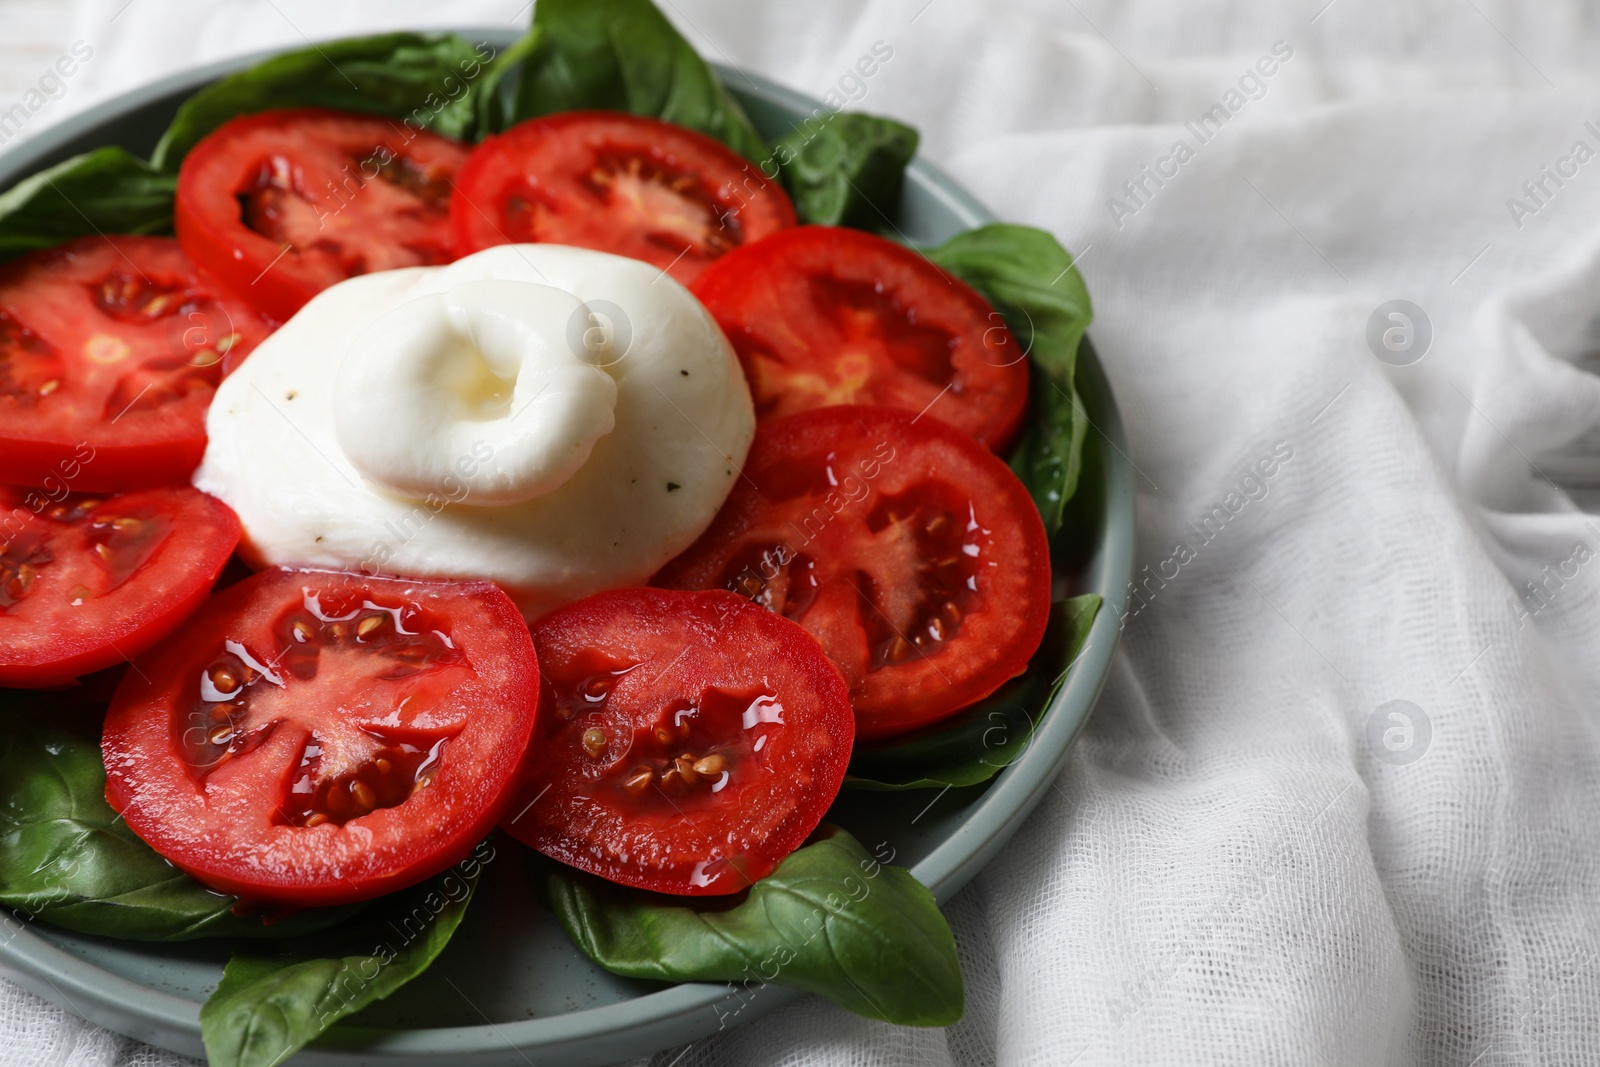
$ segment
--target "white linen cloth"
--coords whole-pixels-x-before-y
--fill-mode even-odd
[[[862,0],[793,4],[664,0],[663,7],[705,54],[918,126],[924,151],[1005,218],[1049,228],[1078,253],[1099,314],[1091,333],[1117,391],[1140,475],[1138,554],[1144,606],[1129,617],[1109,687],[1057,786],[1006,850],[949,908],[969,984],[967,1017],[948,1031],[909,1031],[856,1019],[815,998],[653,1062],[687,1067],[820,1064],[1499,1064],[1600,1062],[1600,603],[1600,526],[1547,478],[1600,485],[1596,460],[1568,447],[1600,422],[1600,161],[1600,7],[1571,0]],[[39,124],[180,67],[246,51],[386,27],[511,23],[523,0],[367,5],[289,0],[203,5],[175,0],[92,0],[61,8],[0,2],[0,87],[20,93],[61,47],[81,38],[96,52]],[[89,1027],[8,985],[0,985],[0,1038],[8,1064],[168,1064],[173,1058]],[[1423,308],[1432,339],[1419,363],[1393,367],[1423,349],[1417,315],[1410,352],[1388,353],[1380,336],[1404,347],[1405,321],[1370,317],[1397,298]],[[894,52],[869,78],[851,72],[880,40]]]

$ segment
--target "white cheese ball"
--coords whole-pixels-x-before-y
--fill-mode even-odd
[[[427,578],[487,578],[507,589],[530,620],[590,593],[641,583],[704,532],[738,477],[755,428],[751,399],[737,359],[715,322],[689,292],[657,268],[635,260],[583,249],[537,244],[498,246],[441,268],[413,268],[352,278],[321,293],[255,350],[218,390],[207,417],[208,447],[193,484],[233,506],[244,524],[246,557],[257,566],[291,564]]]

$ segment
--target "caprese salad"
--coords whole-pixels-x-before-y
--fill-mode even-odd
[[[996,224],[917,250],[888,225],[916,134],[891,120],[828,112],[769,145],[671,25],[645,0],[539,0],[530,36],[503,52],[453,36],[385,35],[280,56],[214,84],[183,103],[150,163],[111,147],[65,162],[0,196],[0,551],[0,694],[8,705],[0,770],[0,899],[17,919],[135,940],[244,938],[201,1019],[212,1063],[272,1064],[422,971],[446,944],[485,865],[528,845],[549,905],[585,952],[614,971],[653,979],[791,983],[889,1021],[944,1026],[962,1013],[954,943],[926,888],[823,819],[842,789],[974,786],[1013,759],[1059,684],[1098,607],[1052,565],[1052,542],[1077,483],[1085,425],[1072,375],[1090,304],[1070,257],[1047,233]],[[423,910],[429,934],[394,945],[386,916]],[[821,943],[782,909],[814,903]],[[341,63],[365,73],[359,95],[332,81]],[[888,235],[850,225],[877,211]]]

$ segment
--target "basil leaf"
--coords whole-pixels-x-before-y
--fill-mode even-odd
[[[1048,232],[1028,227],[995,223],[967,231],[924,253],[929,259],[969,284],[993,304],[1032,363],[1030,418],[1010,458],[1012,468],[1030,489],[1052,537],[1060,530],[1064,506],[1076,490],[1088,421],[1074,384],[1077,350],[1093,315],[1089,295],[1072,257]]]
[[[819,994],[861,1016],[901,1025],[943,1026],[960,1020],[965,999],[954,938],[931,893],[905,869],[880,864],[846,831],[824,823],[810,841],[754,885],[737,905],[704,897],[676,897],[627,888],[550,861],[540,861],[544,893],[554,915],[585,956],[614,973],[666,982],[771,982]]]
[[[629,889],[540,857],[535,877],[552,911],[579,949],[602,967],[624,976],[670,982],[768,982],[815,992],[858,1014],[902,1025],[947,1026],[961,1019],[964,990],[952,934],[932,895],[907,870],[880,863],[844,830],[824,824],[810,843],[793,853],[730,907],[727,899],[675,897]]]
[[[1059,532],[1067,503],[1076,491],[1081,472],[1083,446],[1088,427],[1088,419],[1077,391],[1061,383],[1036,363],[1031,369],[1030,417],[1008,460],[1013,470],[1029,489],[1045,519],[1047,531],[1053,536]]]
[[[1026,673],[953,718],[911,738],[876,747],[858,745],[853,754],[845,786],[867,790],[902,790],[972,786],[987,781],[1026,752],[1040,721],[1063,686],[1069,670],[1083,648],[1103,600],[1099,595],[1088,594],[1053,604],[1051,622],[1040,649]]]
[[[752,162],[765,162],[770,151],[737,102],[726,92],[714,73],[650,0],[538,0],[532,24],[540,39],[531,56],[525,61],[517,99],[516,118],[521,119],[576,109],[609,109],[653,117],[695,130],[721,141]]]
[[[496,50],[490,45],[474,45],[458,35],[395,33],[333,41],[272,57],[198,91],[183,104],[153,153],[155,166],[175,171],[188,151],[219,126],[238,115],[274,109],[316,106],[402,119],[412,129],[423,128],[459,140],[470,140],[477,132],[481,80],[486,72],[497,75],[487,90],[492,94],[504,69],[495,67]]]
[[[540,38],[540,30],[531,27],[529,32],[493,59],[474,90],[476,109],[477,134],[479,138],[500,132],[513,122],[517,85],[509,76],[516,71],[520,77],[521,65],[535,49]]]
[[[445,948],[464,915],[485,862],[493,858],[493,847],[484,841],[474,855],[451,871],[372,904],[359,920],[333,932],[272,944],[255,944],[239,948],[226,965],[222,980],[200,1010],[201,1033],[210,1067],[271,1067],[284,1061],[344,1017],[385,998],[425,971]]]
[[[172,175],[161,172],[119,147],[105,147],[70,159],[27,178],[0,196],[0,261],[86,235],[171,233],[176,180]]]
[[[829,112],[807,118],[776,143],[773,152],[783,184],[788,189],[801,223],[876,229],[897,214],[904,171],[916,151],[919,135],[915,129],[893,120],[865,114]]]
[[[104,800],[105,775],[98,744],[70,732],[30,724],[26,700],[7,694],[0,711],[0,902],[19,922],[39,919],[76,932],[142,941],[178,941],[210,936],[286,937],[322,929],[355,914],[356,907],[303,910],[274,922],[234,914],[237,898],[210,891],[163,859],[131,831]]]
[[[1043,669],[1030,669],[1026,674],[1005,684],[995,693],[926,733],[882,747],[856,747],[844,786],[861,790],[896,791],[974,786],[986,782],[1027,749],[1038,719],[1048,705],[1049,679]]]

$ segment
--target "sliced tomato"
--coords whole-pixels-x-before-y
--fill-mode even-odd
[[[824,406],[852,404],[891,406],[938,417],[999,452],[1013,440],[1026,410],[1029,376],[1027,357],[992,306],[979,294],[910,249],[858,229],[802,227],[730,253],[699,277],[693,290],[724,329],[743,364],[759,418],[773,418]]]
[[[39,491],[0,487],[0,685],[35,689],[65,685],[82,675],[120,663],[142,652],[168,634],[204,600],[240,538],[240,523],[228,506],[190,487],[170,487],[107,497],[69,496],[54,502]]]
[[[636,588],[599,594],[554,612],[535,625],[534,635],[544,686],[540,731],[503,829],[552,858],[617,882],[659,892],[689,895],[734,894],[767,874],[814,830],[842,784],[852,744],[853,726],[845,683],[813,639],[799,627],[725,592],[692,593]]]
[[[386,894],[436,874],[469,853],[496,821],[534,728],[539,681],[529,634],[512,602],[492,584],[415,582],[327,572],[266,571],[218,593],[173,637],[136,663],[119,688],[107,715],[103,738],[108,800],[134,831],[164,857],[208,886],[257,902],[297,906],[347,903]]]
[[[101,492],[185,483],[204,453],[204,415],[220,377],[272,331],[272,325],[196,268],[175,242],[166,237],[88,237],[22,256],[0,268],[0,476],[10,483]]]
[[[967,436],[935,420],[887,408],[837,407],[818,409],[759,426],[741,478],[710,528],[690,549],[663,569],[654,583],[678,589],[731,589],[799,623],[815,636],[849,681],[858,738],[872,741],[935,722],[986,696],[1023,669],[1043,638],[1050,602],[1049,547],[1041,518],[1027,490],[1005,464]]]
[[[721,255],[796,224],[792,204],[779,186],[726,146],[694,131],[655,119],[609,111],[569,111],[527,121],[477,146],[462,173],[451,204],[452,223],[463,254],[502,244],[540,242],[579,246],[640,259],[665,269],[686,286]]]
[[[466,146],[396,120],[313,108],[245,114],[224,124],[189,151],[180,169],[175,214],[177,237],[188,253],[240,297],[283,322],[318,292],[347,278],[377,271],[450,262],[456,255],[447,216],[451,184],[469,152]]]

